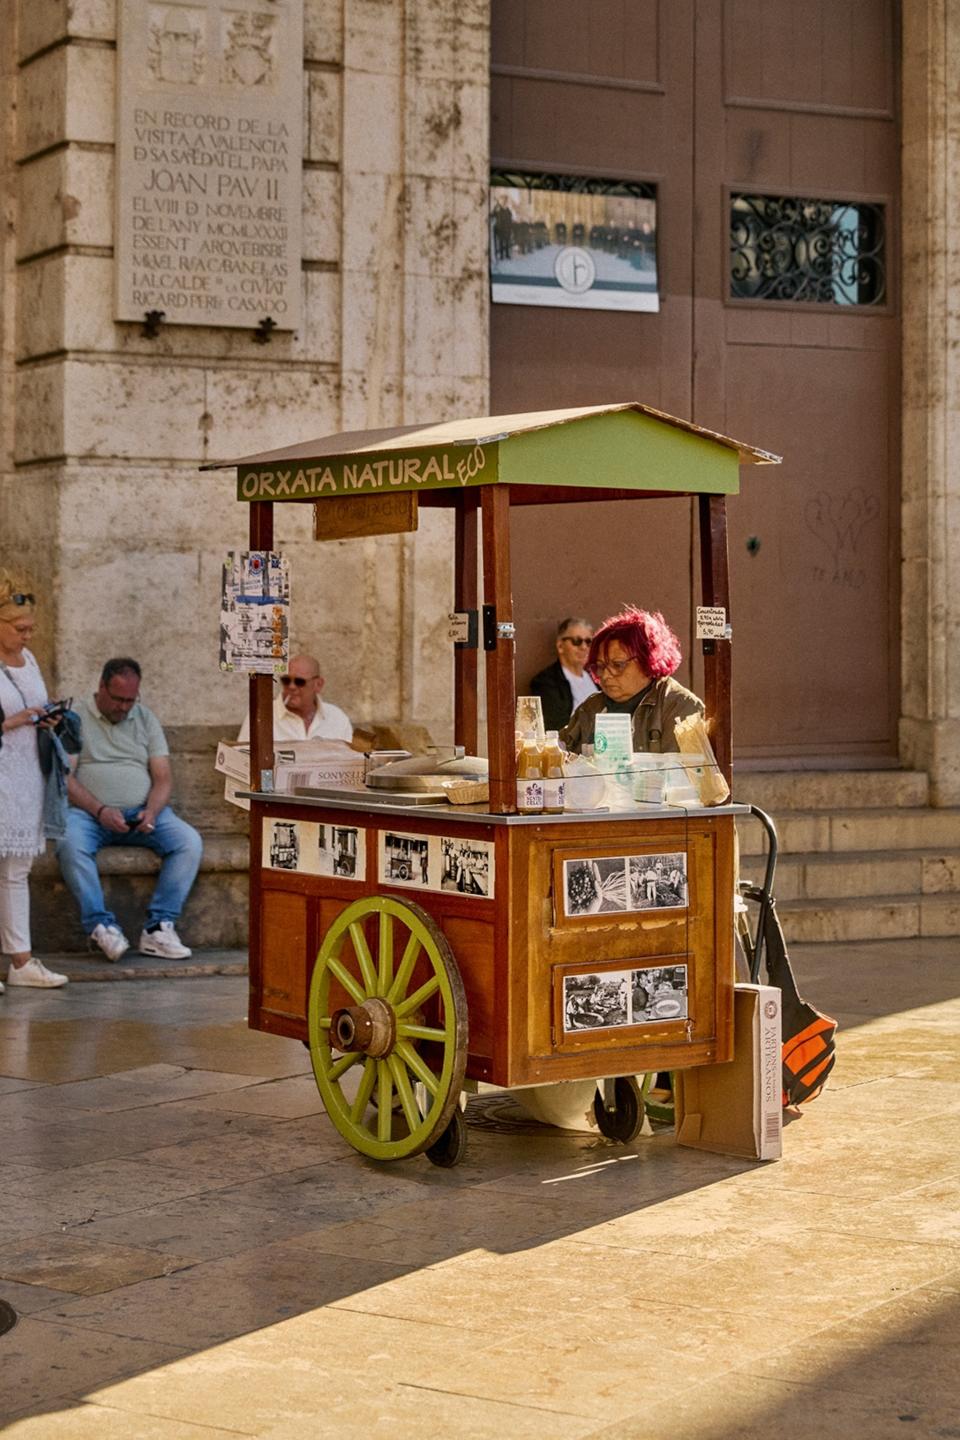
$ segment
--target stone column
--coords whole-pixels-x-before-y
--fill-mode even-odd
[[[960,87],[960,0],[905,0],[903,11],[903,161],[902,194],[903,273],[902,678],[901,758],[905,764],[929,772],[931,801],[938,805],[960,805],[960,360]]]

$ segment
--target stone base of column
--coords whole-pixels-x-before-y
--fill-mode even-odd
[[[931,804],[938,807],[960,806],[960,719],[940,720],[920,720],[903,716],[900,722],[900,755],[905,767],[928,772],[930,785],[929,796]]]

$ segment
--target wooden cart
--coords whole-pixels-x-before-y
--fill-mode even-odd
[[[478,657],[485,661],[489,802],[471,806],[398,804],[380,791],[306,796],[273,794],[272,685],[268,675],[251,678],[250,1026],[308,1042],[319,1089],[333,1123],[357,1150],[383,1160],[426,1152],[439,1165],[459,1160],[466,1139],[459,1099],[471,1081],[516,1087],[587,1078],[601,1080],[596,1109],[603,1133],[630,1140],[643,1118],[632,1076],[732,1058],[734,817],[743,807],[681,809],[647,805],[628,812],[527,816],[516,814],[514,646],[508,526],[510,505],[687,495],[698,497],[702,604],[728,610],[725,497],[738,491],[740,463],[775,463],[778,458],[640,405],[621,405],[340,435],[239,460],[237,497],[250,505],[250,549],[272,548],[274,502],[314,504],[318,539],[413,528],[418,505],[451,505],[455,514],[455,607],[470,633],[454,650],[455,740],[476,754],[478,739]],[[730,775],[730,635],[704,642],[704,696],[720,768]],[[483,595],[477,605],[478,540],[482,555]]]

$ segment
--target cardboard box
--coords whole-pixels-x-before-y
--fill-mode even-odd
[[[344,741],[310,741],[285,743],[275,750],[274,791],[279,794],[291,793],[298,787],[327,787],[362,790],[364,781],[364,757]],[[225,776],[225,800],[249,811],[250,802],[240,798],[238,792],[250,789],[249,744],[220,741],[214,768]]]
[[[775,987],[758,984],[737,984],[734,999],[734,1059],[728,1063],[696,1067],[675,1073],[676,1143],[713,1152],[764,1160],[780,1159],[782,1152],[781,992]]]

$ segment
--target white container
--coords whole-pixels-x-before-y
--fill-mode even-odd
[[[659,804],[663,803],[667,782],[677,757],[672,755],[649,752],[635,752],[631,764],[633,798],[636,803]]]

